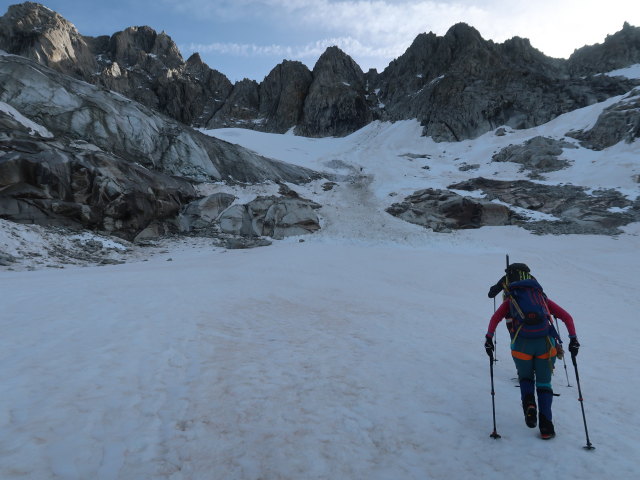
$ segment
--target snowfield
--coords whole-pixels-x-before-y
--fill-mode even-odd
[[[294,190],[321,204],[322,230],[313,235],[276,241],[272,246],[247,250],[223,250],[206,239],[163,240],[152,250],[98,238],[125,264],[100,266],[80,260],[74,265],[50,254],[49,245],[66,239],[43,228],[0,222],[0,250],[19,259],[13,266],[0,267],[1,316],[0,321],[0,479],[98,480],[459,479],[637,478],[640,453],[638,372],[640,224],[632,224],[618,237],[583,235],[536,236],[518,227],[488,227],[445,234],[408,224],[383,212],[386,207],[420,188],[438,188],[476,176],[500,179],[524,178],[517,165],[490,163],[493,152],[540,134],[560,138],[569,130],[591,124],[610,101],[565,115],[541,127],[451,144],[437,143],[421,136],[418,122],[374,123],[345,138],[313,139],[232,129],[207,132],[265,155],[332,174],[339,185],[325,193],[320,180]],[[577,356],[589,435],[596,450],[585,451],[586,438],[572,363],[556,363],[554,414],[557,438],[542,442],[524,423],[505,327],[498,326],[495,382],[498,441],[490,438],[492,427],[489,362],[483,347],[485,330],[495,307],[486,292],[503,273],[506,253],[513,262],[527,262],[551,298],[573,314],[582,348]],[[574,163],[567,169],[549,174],[546,182],[621,189],[630,199],[638,198],[639,142],[597,151],[566,149],[563,155]],[[209,191],[231,191],[243,200],[278,189],[273,184],[245,188],[211,185]],[[471,172],[458,169],[463,163],[479,165]]]

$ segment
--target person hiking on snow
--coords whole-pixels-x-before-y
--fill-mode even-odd
[[[499,279],[494,285],[490,287],[488,294],[488,298],[495,298],[501,292],[503,292],[502,301],[508,300],[507,293],[503,291],[505,286],[518,281],[529,280],[538,280],[530,273],[530,269],[525,263],[514,263],[509,265],[505,271],[507,273]],[[550,326],[551,334],[556,339],[557,359],[563,359],[564,351],[560,337],[552,323]],[[518,327],[514,326],[512,313],[510,311],[505,318],[505,324],[512,340]],[[495,311],[495,303],[494,308]]]
[[[493,358],[494,348],[493,339],[497,325],[504,318],[510,316],[513,320],[511,350],[518,374],[522,405],[527,426],[534,429],[538,423],[542,439],[547,439],[556,436],[552,419],[552,408],[553,392],[551,384],[551,378],[558,350],[558,338],[552,323],[552,315],[562,320],[566,325],[570,339],[569,350],[573,356],[578,355],[579,345],[573,320],[569,313],[544,295],[542,288],[535,279],[529,278],[509,283],[509,268],[507,269],[506,281],[502,284],[505,291],[506,298],[491,318],[485,338],[485,348],[488,355]],[[510,267],[519,266],[529,272],[528,266],[521,264],[512,264]]]

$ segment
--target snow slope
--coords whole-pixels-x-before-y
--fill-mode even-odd
[[[494,150],[539,135],[559,136],[593,120],[606,103],[566,115],[538,128],[452,144],[437,144],[421,136],[417,122],[375,123],[345,138],[313,139],[229,129],[210,133],[269,156],[333,174],[339,186],[325,193],[320,180],[296,191],[322,203],[322,231],[310,236],[285,239],[265,248],[228,251],[211,247],[205,238],[165,242],[145,259],[138,252],[125,264],[57,269],[0,267],[2,314],[0,318],[0,479],[160,479],[183,480],[236,479],[455,479],[637,478],[640,449],[636,338],[640,335],[639,312],[640,224],[629,225],[622,236],[537,236],[517,227],[494,227],[439,235],[385,214],[384,207],[419,188],[440,187],[478,175],[501,179],[522,178],[517,165],[490,163]],[[504,326],[498,328],[495,379],[498,440],[489,438],[492,428],[489,364],[483,348],[485,330],[495,305],[485,294],[502,273],[506,252],[514,260],[528,263],[551,297],[573,314],[582,347],[578,361],[590,438],[597,450],[583,451],[586,439],[572,364],[558,367],[554,378],[556,438],[544,443],[524,423]],[[632,199],[638,196],[638,142],[601,151],[565,150],[574,162],[570,169],[550,175],[549,182],[620,188]],[[0,223],[2,248],[20,256],[19,241],[44,239],[41,229]],[[254,186],[234,193],[247,198],[274,186]],[[464,164],[479,164],[472,172],[458,170]],[[232,187],[210,185],[211,191]]]

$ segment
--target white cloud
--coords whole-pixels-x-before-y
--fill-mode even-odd
[[[624,21],[640,25],[640,11],[635,0],[610,0],[606,2],[585,0],[509,0],[472,1],[468,0],[445,1],[369,0],[185,0],[179,3],[181,9],[190,9],[198,14],[231,22],[235,20],[269,22],[270,28],[281,23],[284,33],[290,31],[292,35],[309,30],[320,33],[322,39],[301,45],[267,45],[224,43],[189,46],[190,50],[215,52],[229,55],[282,57],[292,59],[306,59],[320,55],[329,45],[337,45],[354,58],[365,70],[370,67],[384,68],[392,59],[402,54],[419,33],[431,31],[441,36],[454,24],[462,21],[478,29],[484,38],[500,42],[515,36],[529,38],[533,46],[550,56],[565,57],[583,45],[602,42],[605,36],[620,29]]]
[[[389,59],[402,54],[403,49],[399,50],[392,46],[382,46],[378,47],[364,44],[354,37],[331,37],[299,46],[246,44],[232,43],[191,44],[180,46],[180,50],[187,52],[212,53],[245,57],[272,57],[276,59],[284,59],[305,61],[316,60],[329,46],[337,46],[358,61],[359,58],[366,58],[370,60],[365,69],[371,66],[380,70],[387,66]],[[375,61],[380,58],[380,62]]]

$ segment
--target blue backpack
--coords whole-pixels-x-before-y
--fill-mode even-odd
[[[525,338],[538,338],[547,336],[552,328],[551,317],[546,301],[546,297],[540,284],[534,279],[528,279],[511,283],[505,286],[505,292],[510,303],[510,312],[514,322],[514,327],[518,336]]]

